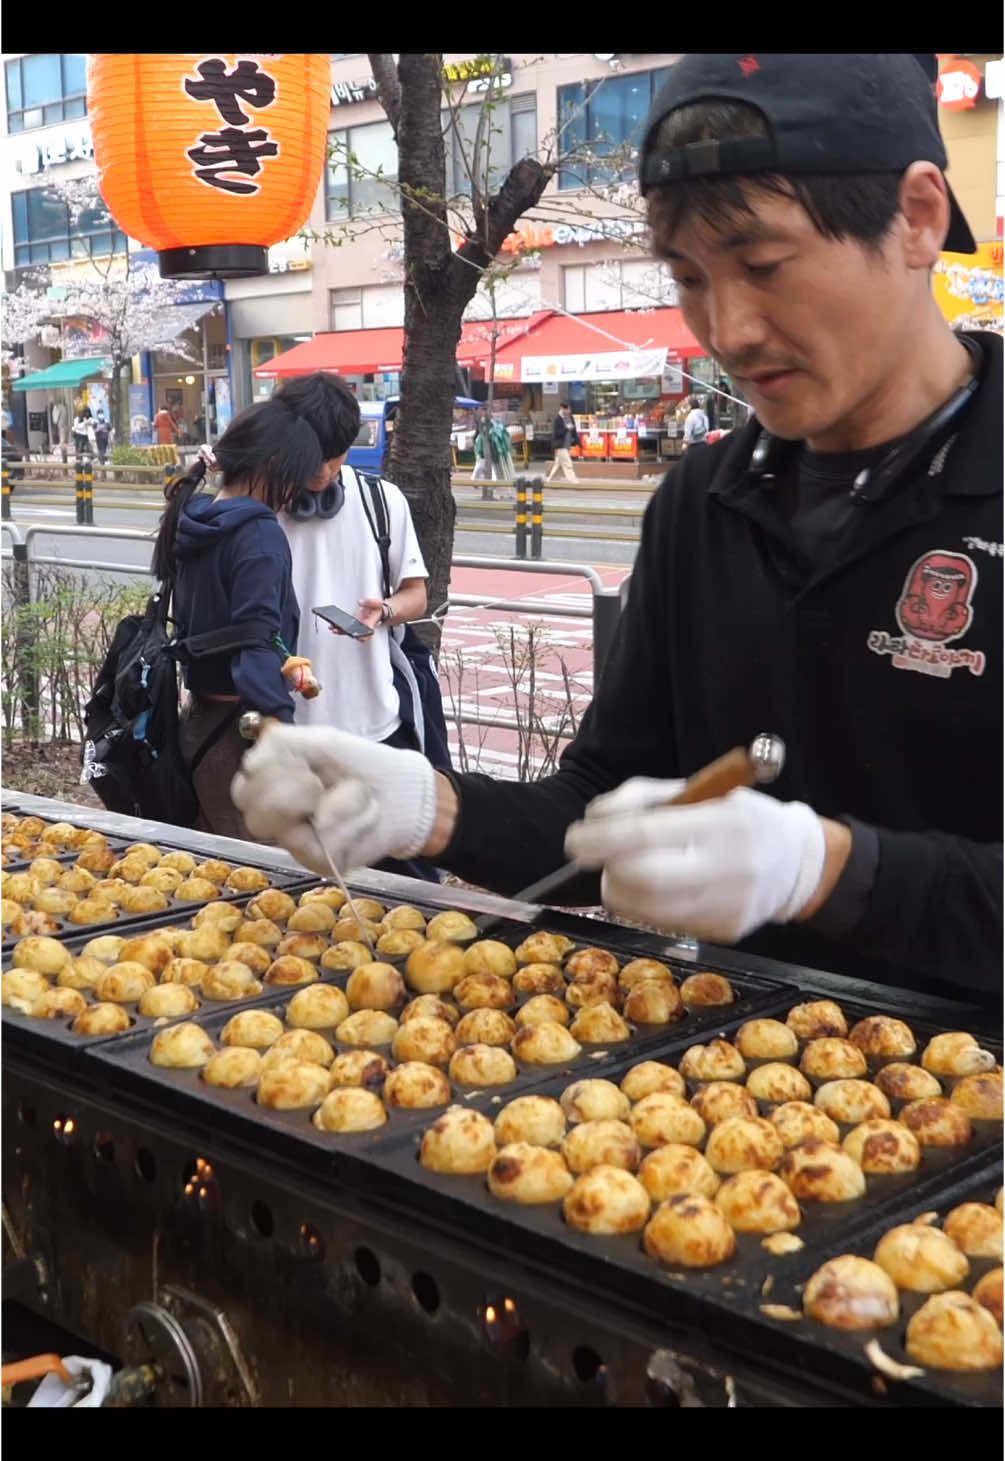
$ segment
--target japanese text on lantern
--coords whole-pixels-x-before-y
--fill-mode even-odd
[[[239,173],[246,177],[255,177],[261,170],[261,158],[278,156],[280,149],[266,127],[248,127],[251,117],[242,109],[241,100],[258,110],[267,109],[276,100],[276,81],[254,61],[242,60],[228,73],[225,59],[214,57],[202,61],[195,67],[200,79],[184,78],[184,91],[196,100],[214,104],[224,125],[216,132],[204,132],[186,154],[194,165],[193,174],[203,183],[235,194],[248,195],[259,191],[260,183],[239,180],[227,174]]]

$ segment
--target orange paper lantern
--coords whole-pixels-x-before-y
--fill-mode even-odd
[[[267,247],[292,236],[309,216],[325,164],[330,106],[330,59],[328,54],[97,54],[88,56],[88,105],[101,193],[114,219],[126,233],[158,251],[161,276],[175,278],[240,277],[268,272]]]

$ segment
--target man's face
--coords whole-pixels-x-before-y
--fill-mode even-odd
[[[884,402],[896,387],[897,361],[915,297],[911,272],[896,263],[896,242],[887,238],[881,252],[865,250],[857,241],[834,241],[820,235],[801,203],[753,188],[746,193],[754,211],[714,227],[692,215],[660,246],[671,263],[684,319],[701,344],[728,372],[769,432],[790,440],[806,439],[817,450],[853,451],[864,434],[882,421]]]
[[[348,455],[348,451],[337,457],[325,461],[320,472],[310,484],[308,490],[319,493],[325,490],[338,474]]]

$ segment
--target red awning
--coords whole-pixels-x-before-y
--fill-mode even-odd
[[[321,333],[256,368],[253,375],[262,379],[305,375],[321,370],[340,375],[371,374],[400,371],[403,363],[404,329],[391,328],[329,332]],[[486,322],[472,322],[464,325],[456,354],[457,362],[474,365],[483,355],[488,358],[490,325]],[[499,349],[529,322],[521,319],[500,321]]]
[[[637,349],[667,349],[670,358],[686,359],[706,353],[685,324],[678,308],[664,308],[643,313],[625,312],[599,312],[572,317],[554,312],[542,312],[530,318],[523,333],[500,345],[497,351],[497,362],[516,362],[524,356],[557,356],[616,350],[620,345]],[[482,363],[487,364],[487,352],[483,352]]]

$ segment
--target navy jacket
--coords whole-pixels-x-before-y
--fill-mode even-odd
[[[960,998],[1000,1001],[1002,980],[1002,340],[975,333],[983,355],[982,386],[956,433],[885,500],[863,506],[829,557],[809,578],[792,572],[786,525],[768,489],[747,475],[757,422],[686,458],[671,471],[647,509],[627,605],[592,702],[556,774],[536,783],[495,782],[474,773],[459,775],[461,822],[439,864],[493,890],[510,894],[564,863],[564,831],[592,798],[633,776],[683,777],[762,730],[780,734],[788,747],[786,767],[769,794],[806,802],[821,815],[874,827],[880,852],[874,885],[861,921],[835,938],[810,923],[765,926],[744,943],[750,951],[790,962]],[[599,902],[599,879],[585,876],[565,901]]]
[[[173,611],[180,638],[255,620],[266,622],[293,652],[298,636],[300,612],[293,588],[290,549],[274,512],[262,502],[246,497],[215,500],[207,494],[196,494],[181,513],[175,545],[177,571],[173,595]],[[294,708],[288,685],[280,673],[285,654],[278,648],[263,645],[192,661],[185,668],[185,682],[192,693],[237,695],[245,708],[292,723]]]

